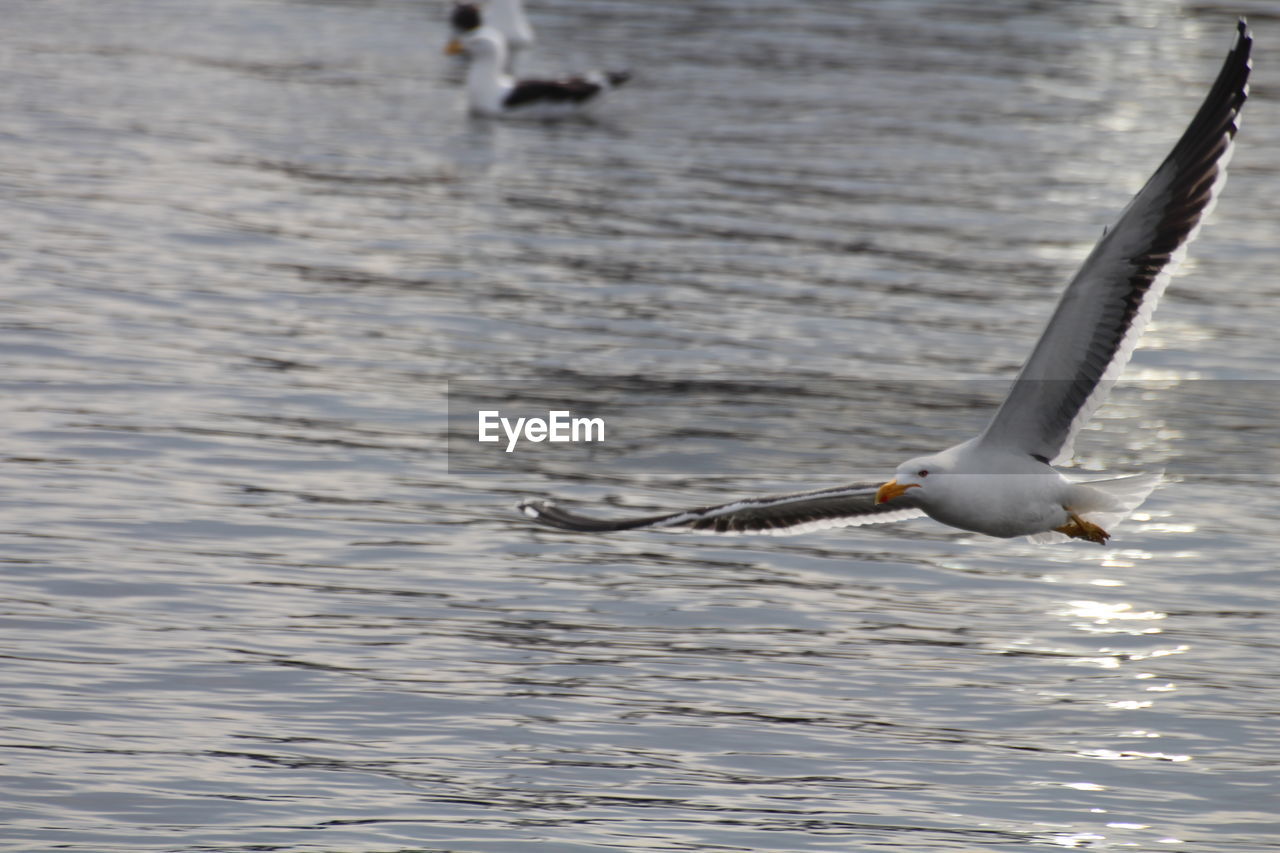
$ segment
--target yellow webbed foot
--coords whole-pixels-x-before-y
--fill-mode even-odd
[[[1110,534],[1099,526],[1083,519],[1069,511],[1069,522],[1054,529],[1071,537],[1094,542],[1104,546],[1110,538]]]

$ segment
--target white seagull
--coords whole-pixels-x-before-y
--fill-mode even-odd
[[[466,82],[466,90],[470,111],[483,116],[518,116],[538,118],[553,118],[580,114],[597,104],[605,93],[622,85],[631,77],[627,71],[595,72],[553,80],[539,79],[517,79],[505,72],[507,52],[504,38],[496,29],[480,22],[478,16],[473,27],[452,39],[446,47],[446,54],[467,53],[470,59]]]
[[[642,517],[601,519],[569,513],[550,501],[526,501],[519,506],[525,516],[553,528],[591,532],[657,528],[733,533],[791,534],[820,529],[895,521],[925,515],[950,526],[998,537],[1028,536],[1037,543],[1075,538],[1103,544],[1111,537],[1107,529],[1138,507],[1160,479],[1159,473],[1083,481],[1069,479],[1051,466],[1071,459],[1073,439],[1119,376],[1172,273],[1222,189],[1242,106],[1247,98],[1252,39],[1242,18],[1236,39],[1206,99],[1173,150],[1101,238],[1066,289],[1046,327],[1004,401],[982,434],[946,450],[912,459],[899,466],[893,478],[880,485],[851,485],[795,494],[745,499],[726,504]]]
[[[489,0],[484,5],[483,20],[502,36],[508,52],[502,71],[513,74],[520,54],[532,47],[536,40],[532,27],[524,10],[521,0]],[[481,25],[481,13],[479,4],[469,2],[455,3],[450,20],[456,39]]]

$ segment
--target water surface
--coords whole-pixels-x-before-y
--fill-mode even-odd
[[[1257,34],[1256,78],[1226,194],[1163,305],[1115,400],[1077,445],[1085,470],[1167,469],[1169,480],[1106,548],[996,541],[920,522],[779,539],[631,533],[598,539],[530,528],[512,509],[525,496],[654,508],[873,477],[979,429],[1077,263],[1185,126],[1229,46],[1239,6],[1163,2],[971,5],[945,2],[530,2],[541,43],[529,71],[628,66],[637,76],[593,121],[556,124],[477,122],[461,110],[458,67],[442,56],[444,8],[414,1],[10,2],[0,42],[4,284],[0,293],[3,711],[0,849],[104,851],[763,851],[1120,849],[1254,852],[1276,848],[1278,529],[1275,392],[1277,120],[1269,58],[1280,32],[1264,4],[1245,4]],[[567,389],[616,418],[618,440],[591,451],[449,466],[446,438],[448,384],[496,378]]]

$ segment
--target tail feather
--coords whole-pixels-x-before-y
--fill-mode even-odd
[[[1111,532],[1143,503],[1163,478],[1164,471],[1157,471],[1106,479],[1077,482],[1073,500],[1074,508],[1081,517]],[[1067,541],[1069,537],[1056,531],[1049,531],[1027,537],[1029,541],[1038,544],[1046,544]]]

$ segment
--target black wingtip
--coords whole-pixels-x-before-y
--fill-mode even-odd
[[[611,521],[573,514],[559,508],[552,500],[527,500],[519,503],[518,508],[523,516],[545,526],[558,529],[579,532],[611,532],[637,526],[641,522]]]
[[[608,519],[576,514],[560,508],[553,500],[527,500],[519,503],[518,508],[523,516],[541,525],[562,530],[594,533],[615,532],[648,527],[668,527],[673,522],[684,519],[687,513],[681,512]]]
[[[524,517],[535,521],[544,522],[548,514],[555,511],[556,506],[552,501],[536,500],[525,500],[516,505],[518,510]]]
[[[1253,40],[1246,17],[1242,16],[1237,20],[1237,32],[1235,40],[1230,51],[1234,52],[1243,48],[1247,56],[1252,45]]]

